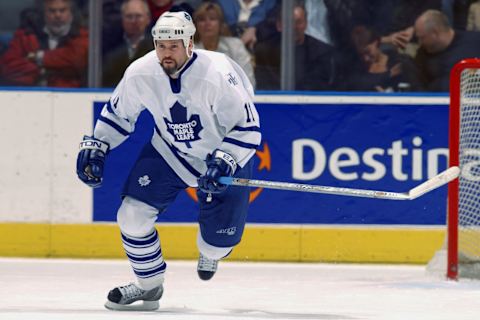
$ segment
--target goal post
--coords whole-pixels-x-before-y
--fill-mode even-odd
[[[450,78],[449,140],[449,166],[458,166],[461,170],[460,177],[448,185],[447,245],[447,255],[446,276],[450,279],[455,279],[459,277],[480,278],[480,59],[466,59],[457,63],[451,71]]]

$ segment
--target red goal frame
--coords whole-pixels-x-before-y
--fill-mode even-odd
[[[460,166],[459,162],[460,154],[459,156],[460,132],[461,88],[461,75],[464,70],[473,68],[480,69],[480,59],[473,58],[463,60],[457,63],[452,69],[450,75],[450,97],[449,120],[449,166]],[[458,279],[458,232],[459,214],[458,210],[459,194],[459,178],[449,183],[448,190],[448,227],[447,232],[448,244],[447,267],[447,278],[454,280]]]

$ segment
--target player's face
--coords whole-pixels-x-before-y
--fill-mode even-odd
[[[187,61],[188,57],[182,40],[155,40],[155,48],[157,56],[162,67],[167,74],[171,75],[178,71],[181,66]]]

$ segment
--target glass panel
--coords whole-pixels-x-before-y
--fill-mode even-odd
[[[203,0],[130,0],[122,5],[123,0],[97,0],[92,10],[89,0],[18,0],[1,2],[0,39],[0,86],[15,86],[86,87],[92,81],[91,87],[115,87],[129,64],[153,48],[150,31],[157,18],[165,11],[186,10],[193,16],[197,28],[196,47],[225,53],[241,66],[257,90],[280,90],[282,82],[282,67],[285,72],[283,79],[287,79],[290,71],[295,82],[295,90],[396,92],[403,91],[448,91],[447,77],[451,64],[468,56],[477,56],[480,49],[478,15],[480,4],[474,1],[425,1],[407,0],[403,1],[317,0],[292,1],[294,53],[291,66],[282,52],[282,32],[288,24],[281,19],[280,0],[249,1],[245,0],[217,0],[218,5]],[[455,30],[453,48],[448,47],[439,53],[427,52],[423,49],[433,31],[412,29],[414,21],[427,9],[438,10]],[[440,58],[441,53],[448,55],[448,59]],[[464,30],[475,31],[465,35]],[[439,70],[445,70],[440,74],[435,74]]]

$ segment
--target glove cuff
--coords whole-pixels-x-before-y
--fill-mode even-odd
[[[84,140],[80,142],[79,149],[82,150],[87,149],[100,150],[105,154],[107,154],[110,148],[108,143],[102,141],[94,138],[92,137],[84,136]]]
[[[217,149],[213,154],[214,157],[217,158],[222,159],[225,163],[229,165],[232,171],[232,175],[236,172],[237,166],[237,164],[235,160],[231,155],[227,153]]]

